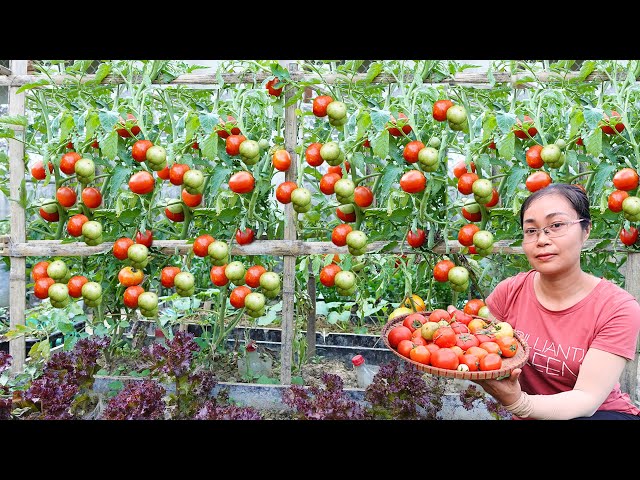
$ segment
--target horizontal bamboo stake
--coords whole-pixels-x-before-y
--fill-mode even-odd
[[[11,70],[6,67],[0,65],[0,75],[11,75]]]
[[[88,256],[112,251],[114,242],[105,242],[96,246],[89,246],[81,242],[63,243],[59,240],[35,240],[23,243],[11,243],[8,236],[1,236],[0,255],[15,257],[42,256]],[[339,247],[331,242],[321,242],[297,240],[257,240],[247,245],[232,245],[231,255],[245,255],[302,256],[320,254],[344,254],[349,253],[347,247]],[[185,240],[154,240],[153,247],[168,255],[177,254],[181,255],[189,253],[192,249],[192,245]],[[501,240],[494,243],[493,254],[523,254],[522,246],[510,246],[516,240]],[[435,253],[440,254],[450,253],[458,253],[464,247],[456,240],[438,244],[431,250]],[[406,254],[419,253],[421,249],[413,249],[406,242],[402,242],[392,248],[378,253],[387,254]],[[626,247],[619,241],[610,241],[598,251],[605,251],[627,253]],[[386,241],[375,241],[367,245],[366,249],[367,253],[376,253],[390,243]],[[585,250],[591,249],[603,240],[600,239],[590,239],[585,242]]]
[[[507,72],[492,72],[493,77],[496,83],[509,83],[514,84],[525,79],[530,82],[548,83],[555,82],[571,81],[579,78],[579,72],[573,72],[563,75],[553,72],[542,71],[537,73],[534,80],[532,73],[511,74]],[[295,81],[318,81],[325,84],[346,83],[354,83],[366,79],[366,73],[349,76],[338,74],[320,75],[301,72],[290,72],[291,79]],[[487,73],[467,72],[460,72],[449,78],[435,82],[429,77],[424,78],[424,83],[431,84],[490,84]],[[166,84],[175,85],[219,85],[218,74],[202,74],[192,73],[179,76]],[[260,83],[274,75],[265,72],[249,73],[221,73],[224,84],[241,84]],[[17,87],[35,82],[45,77],[39,75],[0,75],[0,86],[6,86]],[[86,83],[95,80],[95,75],[86,75],[80,78],[62,74],[49,77],[57,85],[68,83]],[[389,84],[397,82],[396,78],[387,74],[379,74],[370,82],[376,84]],[[580,82],[604,81],[610,78],[604,74],[599,72],[593,72]],[[121,76],[109,75],[102,80],[100,84],[120,84],[125,83]],[[413,81],[413,74],[406,74],[403,81],[409,83]],[[142,76],[132,79],[136,84],[142,82]],[[155,81],[151,83],[160,84],[164,82]]]

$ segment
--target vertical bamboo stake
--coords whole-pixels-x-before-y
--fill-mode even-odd
[[[18,202],[22,196],[22,184],[25,178],[24,155],[24,146],[22,142],[9,138],[10,186],[10,198],[15,201],[10,202],[11,241],[15,243],[21,243],[26,241],[25,226],[25,210]],[[26,288],[25,273],[26,257],[11,257],[10,278],[10,328],[25,324],[25,308]],[[25,338],[23,336],[10,340],[9,352],[12,357],[12,373],[19,373],[23,371],[25,358]],[[9,115],[25,115],[25,93],[16,94],[18,87],[9,87]],[[27,71],[27,60],[11,60],[10,65],[12,75],[24,75]],[[24,131],[23,127],[14,126],[14,130],[16,138],[24,139]]]
[[[307,287],[308,293],[311,303],[311,307],[307,319],[307,330],[306,334],[307,346],[307,358],[310,358],[316,355],[316,280],[313,271],[312,262],[309,260],[308,265],[309,278]]]
[[[625,275],[625,289],[640,302],[640,253],[633,252],[629,252],[626,264]],[[637,342],[636,349],[636,358],[632,361],[627,362],[620,379],[621,390],[628,393],[633,402],[638,406],[637,384],[639,353],[640,355],[640,346]],[[640,344],[640,336],[638,341]]]
[[[281,351],[281,367],[280,382],[284,385],[291,385],[292,346],[294,330],[295,310],[294,306],[295,294],[295,275],[296,255],[284,255],[283,280],[283,286],[282,293],[283,297],[282,320]],[[296,181],[297,173],[297,156],[295,150],[297,140],[296,103],[285,108],[285,147],[291,157],[291,166],[285,173],[285,181]],[[293,209],[292,203],[287,203],[285,207],[285,217],[284,240],[296,240],[296,224],[297,214]],[[285,89],[285,103],[294,94],[290,91]],[[291,73],[297,70],[297,64],[290,63],[288,68]]]

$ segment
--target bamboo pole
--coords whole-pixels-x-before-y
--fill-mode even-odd
[[[10,242],[24,243],[26,239],[25,222],[25,211],[18,201],[27,193],[23,191],[23,182],[25,178],[24,153],[24,144],[20,141],[9,138],[9,168],[10,198],[15,201],[10,201],[10,221],[11,225]],[[26,257],[12,257],[10,271],[10,328],[25,324],[26,292]],[[10,340],[9,352],[12,357],[12,373],[21,373],[24,367],[26,349],[24,335]],[[9,115],[25,115],[25,93],[16,94],[17,87],[10,87],[8,100],[9,106]],[[12,60],[10,64],[11,71],[20,74],[25,73],[27,69],[27,60]],[[24,139],[24,128],[16,126],[14,132],[16,138]]]
[[[636,405],[640,406],[637,389],[638,373],[638,362],[640,351],[640,335],[636,344],[636,357],[634,361],[628,361],[622,374],[620,380],[621,390],[628,393],[631,399]],[[637,280],[640,278],[640,253],[635,252],[628,253],[625,271],[625,289],[631,294],[640,302],[640,281]]]
[[[284,256],[283,279],[283,287],[282,292],[283,298],[281,344],[281,364],[280,383],[284,385],[291,385],[292,346],[295,327],[295,275],[296,255],[285,251]],[[285,147],[291,157],[291,166],[285,173],[285,181],[296,181],[298,159],[295,150],[297,143],[296,103],[285,108]],[[297,214],[293,209],[292,203],[287,203],[285,207],[285,216],[284,237],[285,241],[294,242],[297,236],[296,230]],[[285,92],[285,103],[295,94],[288,88]],[[291,63],[289,67],[289,73],[295,73],[298,65]]]

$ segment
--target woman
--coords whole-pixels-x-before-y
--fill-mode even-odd
[[[581,269],[580,254],[591,229],[588,197],[580,187],[564,184],[552,184],[529,195],[521,208],[520,219],[523,230],[522,247],[532,268],[500,282],[485,300],[493,320],[509,322],[530,347],[529,359],[523,369],[514,369],[508,379],[477,381],[482,388],[506,407],[516,418],[545,419],[640,419],[640,410],[620,388],[619,379],[627,361],[633,361],[640,327],[640,306],[633,296],[610,281],[588,274]]]

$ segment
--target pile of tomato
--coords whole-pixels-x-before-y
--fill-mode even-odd
[[[408,315],[389,330],[387,337],[389,345],[401,355],[418,363],[444,369],[463,371],[480,371],[501,370],[504,358],[514,357],[520,347],[510,324],[506,322],[492,323],[480,317],[471,315],[451,306],[447,310],[435,309],[430,312],[416,312]]]

